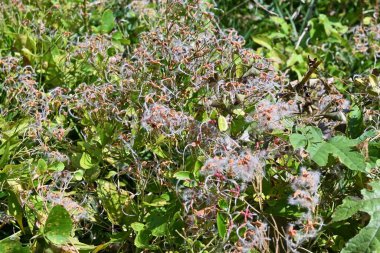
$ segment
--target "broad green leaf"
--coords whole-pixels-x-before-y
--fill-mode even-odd
[[[302,129],[301,128],[301,133],[307,138],[308,144],[313,143],[318,143],[323,141],[323,134],[320,128],[316,127],[311,127],[309,126]]]
[[[101,20],[101,26],[100,28],[101,32],[106,33],[108,33],[112,31],[115,25],[115,18],[112,11],[108,9],[103,13]]]
[[[80,181],[83,179],[84,171],[85,170],[80,169],[74,172],[74,176],[75,180]]]
[[[220,115],[218,118],[218,126],[219,130],[223,132],[227,130],[228,128],[228,124],[227,120],[224,116]]]
[[[47,240],[57,245],[69,243],[71,238],[71,233],[73,228],[73,224],[70,215],[63,206],[57,205],[52,208],[49,214],[47,219],[43,230],[43,234]]]
[[[218,213],[217,216],[217,223],[218,233],[221,238],[225,238],[225,237],[227,233],[227,229],[226,220],[221,213]]]
[[[42,159],[39,159],[37,165],[38,172],[41,174],[45,172],[46,171],[48,167],[46,161]]]
[[[308,151],[312,160],[320,166],[327,166],[328,158],[330,154],[339,159],[339,161],[351,170],[365,172],[366,165],[364,157],[359,152],[352,150],[358,142],[355,140],[349,139],[344,136],[337,136],[326,142],[310,143],[307,148],[307,152]]]
[[[356,236],[352,238],[346,243],[345,248],[340,253],[352,253],[356,252],[371,253],[380,251],[380,212],[375,212],[371,217],[371,219],[367,226],[360,230],[360,231]]]
[[[239,108],[240,109],[234,109],[233,112],[234,114],[240,116],[244,116],[245,114],[244,110],[243,110]]]
[[[342,251],[347,253],[350,252],[377,252],[380,247],[380,181],[375,181],[369,184],[373,188],[370,190],[363,189],[361,192],[364,199],[358,199],[348,198],[344,200],[342,205],[338,206],[333,216],[333,222],[340,221],[344,220],[350,217],[359,211],[368,213],[371,217],[371,219],[367,226],[360,230],[360,232],[354,237],[348,241],[345,247]]]
[[[20,239],[16,236],[12,236],[12,240],[11,237],[6,238],[0,241],[0,252],[3,253],[28,253],[32,251],[29,248],[25,247],[23,247],[19,240]]]
[[[332,155],[339,159],[341,163],[342,163],[350,169],[356,171],[360,171],[365,172],[365,160],[363,156],[360,152],[353,151],[353,149],[357,143],[355,140],[348,139],[347,137],[343,136],[336,136],[329,141],[330,146],[331,145],[332,149],[331,151]]]
[[[344,199],[342,204],[339,206],[338,207],[333,215],[333,222],[344,220],[350,217],[356,213],[361,209],[363,204],[363,200],[359,200],[355,198],[349,197],[348,197]],[[380,203],[380,199],[378,203],[379,205]],[[370,199],[369,204],[371,201]]]
[[[80,164],[81,168],[86,169],[90,169],[95,165],[93,164],[92,163],[92,159],[90,155],[88,153],[84,152],[81,157],[80,162]]]
[[[135,246],[138,248],[149,248],[150,244],[149,242],[152,236],[150,231],[146,229],[145,229],[138,232],[134,241]]]
[[[304,135],[298,134],[291,134],[289,138],[290,142],[293,147],[293,148],[297,149],[298,148],[302,148],[306,146],[307,144],[307,139]]]
[[[287,61],[286,64],[287,68],[288,67],[295,65],[297,63],[301,63],[303,62],[303,58],[302,55],[298,54],[294,52]]]
[[[113,224],[122,225],[127,225],[131,223],[135,218],[133,211],[131,207],[131,200],[128,192],[121,190],[117,190],[115,184],[104,180],[97,180],[97,192],[99,199],[100,199],[109,219]]]
[[[48,169],[52,171],[59,172],[59,171],[63,171],[65,167],[64,163],[60,162],[56,162],[52,163],[51,165],[49,165]]]
[[[285,19],[280,17],[275,16],[271,16],[270,19],[270,20],[279,25],[280,25],[281,28],[283,33],[285,34],[289,34],[291,29],[291,26],[287,23]]]
[[[348,115],[348,131],[351,138],[357,138],[362,133],[364,128],[363,115],[361,108],[357,105],[353,105],[355,106],[352,106]]]
[[[8,194],[8,210],[9,214],[15,218],[22,231],[24,231],[23,222],[22,223],[23,217],[23,210],[20,204],[19,200],[16,195],[13,191],[9,191]]]
[[[319,142],[321,143],[310,143],[307,148],[308,153],[309,151],[310,157],[311,159],[320,166],[325,166],[328,162],[328,157],[332,150],[332,148],[329,143],[323,142]]]
[[[142,223],[138,222],[134,222],[131,224],[131,228],[136,232],[138,232],[142,231],[145,227],[146,226]]]
[[[191,174],[192,176],[191,172],[187,171],[179,171],[177,172],[172,176],[178,180],[187,180],[191,179]]]
[[[156,209],[147,217],[147,221],[146,226],[151,232],[153,236],[163,236],[167,234],[168,232],[168,224],[170,217],[170,215],[169,215],[160,209]]]
[[[330,34],[335,31],[335,30],[332,25],[330,21],[326,15],[322,14],[320,14],[319,17],[320,22],[323,24],[325,31],[325,32],[328,36],[332,35]]]

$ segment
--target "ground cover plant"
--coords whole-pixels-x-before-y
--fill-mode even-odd
[[[0,252],[380,252],[380,173],[380,141],[379,118],[380,92],[378,2],[352,1],[351,5],[342,5],[343,1],[304,1],[297,4],[283,1],[218,1],[192,0],[134,1],[40,0],[34,1],[4,0],[0,5]]]

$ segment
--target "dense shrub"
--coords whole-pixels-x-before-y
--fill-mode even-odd
[[[379,139],[379,90],[376,71],[351,80],[316,74],[320,61],[309,57],[304,68],[293,68],[300,80],[292,80],[276,59],[263,57],[262,50],[245,47],[246,40],[235,30],[222,28],[219,20],[223,14],[215,3],[198,0],[170,0],[162,1],[63,2],[53,4],[49,1],[6,1],[1,4],[0,76],[1,88],[0,126],[1,130],[0,162],[1,234],[0,249],[4,252],[174,252],[274,252],[323,251],[335,244],[332,250],[338,251],[344,248],[348,253],[361,246],[360,241],[378,221],[377,210],[362,204],[378,195]],[[353,38],[346,37],[347,45],[360,54],[377,57],[376,26],[370,24],[368,30],[354,25]],[[338,50],[345,28],[334,22],[330,30],[338,39],[331,50]],[[348,198],[338,207],[346,196],[359,194],[362,188],[363,202]],[[353,216],[358,210],[371,214],[371,220],[366,228],[365,215]],[[369,250],[375,249],[376,241],[368,243]],[[351,230],[343,221],[347,218],[351,219]],[[324,20],[322,13],[312,26]]]

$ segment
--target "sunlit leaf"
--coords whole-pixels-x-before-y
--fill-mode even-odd
[[[45,238],[54,244],[65,244],[70,242],[73,225],[70,215],[63,206],[57,205],[52,208],[49,214],[43,229],[43,234]]]

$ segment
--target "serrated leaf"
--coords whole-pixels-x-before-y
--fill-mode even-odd
[[[69,243],[71,238],[71,234],[73,226],[72,221],[70,215],[63,206],[57,205],[52,208],[49,214],[44,227],[43,232],[45,238],[54,244],[59,245]]]
[[[307,144],[307,139],[304,135],[298,134],[292,134],[291,136],[290,134],[289,140],[294,149],[301,148],[305,147]]]
[[[307,148],[307,152],[308,151],[312,160],[320,166],[324,166],[328,163],[328,158],[330,154],[339,159],[339,161],[351,170],[365,172],[365,168],[366,166],[364,157],[358,152],[353,150],[353,147],[358,144],[358,140],[349,139],[344,136],[337,136],[326,142],[310,143]]]
[[[372,188],[371,191],[364,189],[361,191],[363,199],[346,198],[343,202],[343,204],[338,207],[333,215],[333,222],[345,220],[353,215],[358,211],[365,212],[371,215],[371,220],[365,228],[361,229],[359,233],[354,237],[348,241],[345,247],[342,252],[377,252],[380,246],[380,181],[375,181],[369,184]]]
[[[362,206],[362,200],[355,199],[351,197],[348,197],[342,201],[344,202],[339,206],[338,207],[333,215],[333,220],[331,221],[335,222],[344,220],[350,217],[360,210]]]
[[[228,127],[228,122],[226,118],[223,116],[221,114],[218,118],[218,127],[220,131],[223,131],[221,132],[227,131]]]
[[[360,230],[360,232],[354,237],[349,240],[346,244],[345,248],[340,253],[350,253],[359,252],[368,253],[379,252],[380,246],[380,212],[376,212],[371,216],[371,220],[367,226]]]
[[[348,168],[355,171],[360,171],[365,172],[365,167],[366,167],[364,158],[359,152],[353,151],[353,147],[358,143],[354,140],[348,139],[347,137],[343,136],[336,136],[329,141],[329,143],[333,148],[331,151],[332,155],[338,158],[340,161],[342,163]]]
[[[330,146],[330,144],[325,142],[320,142],[322,143],[312,143],[309,145],[308,146],[307,151],[309,152],[310,156],[311,159],[320,166],[324,166],[327,164],[329,155],[331,153],[332,149]]]

